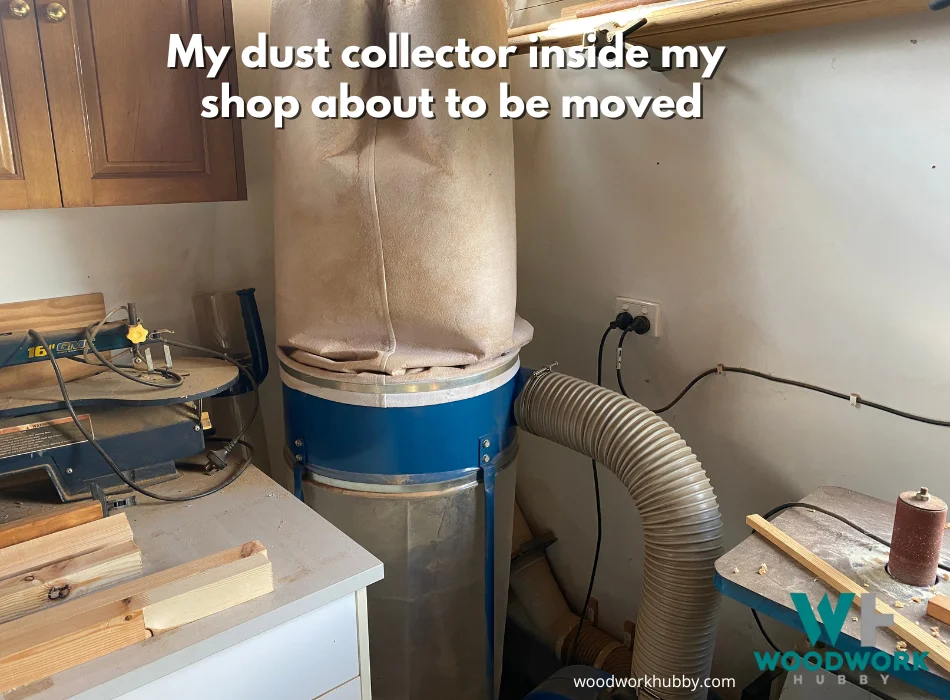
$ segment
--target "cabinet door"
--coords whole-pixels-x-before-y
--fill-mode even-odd
[[[0,209],[47,208],[62,206],[44,80],[33,0],[26,0],[16,5],[10,5],[5,1],[0,4]]]
[[[232,200],[245,198],[240,121],[201,119],[200,99],[207,94],[220,94],[222,81],[230,81],[236,93],[236,69],[233,55],[217,80],[208,80],[200,69],[167,68],[169,35],[178,32],[186,43],[193,33],[201,33],[209,46],[234,45],[229,0],[62,0],[61,4],[38,0],[37,13],[64,207]]]

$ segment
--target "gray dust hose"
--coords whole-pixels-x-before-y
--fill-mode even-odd
[[[714,584],[714,563],[722,552],[722,526],[718,505],[710,483],[700,463],[681,437],[662,419],[634,401],[612,391],[566,375],[550,372],[536,374],[528,383],[515,404],[519,427],[590,457],[605,465],[626,485],[641,515],[645,550],[643,585],[632,664],[633,676],[708,678],[714,649],[720,599]],[[698,690],[675,688],[651,690],[657,697],[673,699],[706,697],[701,684]]]

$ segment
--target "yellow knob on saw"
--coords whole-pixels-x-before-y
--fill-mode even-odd
[[[148,330],[144,328],[142,324],[140,323],[133,326],[130,326],[127,335],[127,339],[134,344],[138,344],[142,343],[147,339],[149,334]]]

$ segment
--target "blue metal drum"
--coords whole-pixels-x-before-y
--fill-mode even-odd
[[[382,385],[346,383],[309,375],[298,366],[282,359],[288,463],[294,467],[297,496],[385,563],[385,578],[368,590],[373,697],[379,700],[482,700],[493,697],[498,685],[507,596],[516,469],[517,435],[512,406],[522,380],[516,356],[484,374],[444,381]]]

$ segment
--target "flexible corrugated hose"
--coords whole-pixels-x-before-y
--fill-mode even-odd
[[[722,552],[722,525],[719,509],[711,484],[695,455],[682,439],[667,423],[643,406],[608,389],[558,373],[542,371],[531,378],[516,402],[516,417],[520,428],[597,460],[613,472],[628,489],[640,513],[644,536],[644,573],[632,667],[633,677],[671,678],[675,676],[704,679],[709,678],[721,599],[714,585],[714,563]],[[707,692],[700,681],[699,690],[672,688],[651,690],[657,697],[672,700],[704,698]]]

